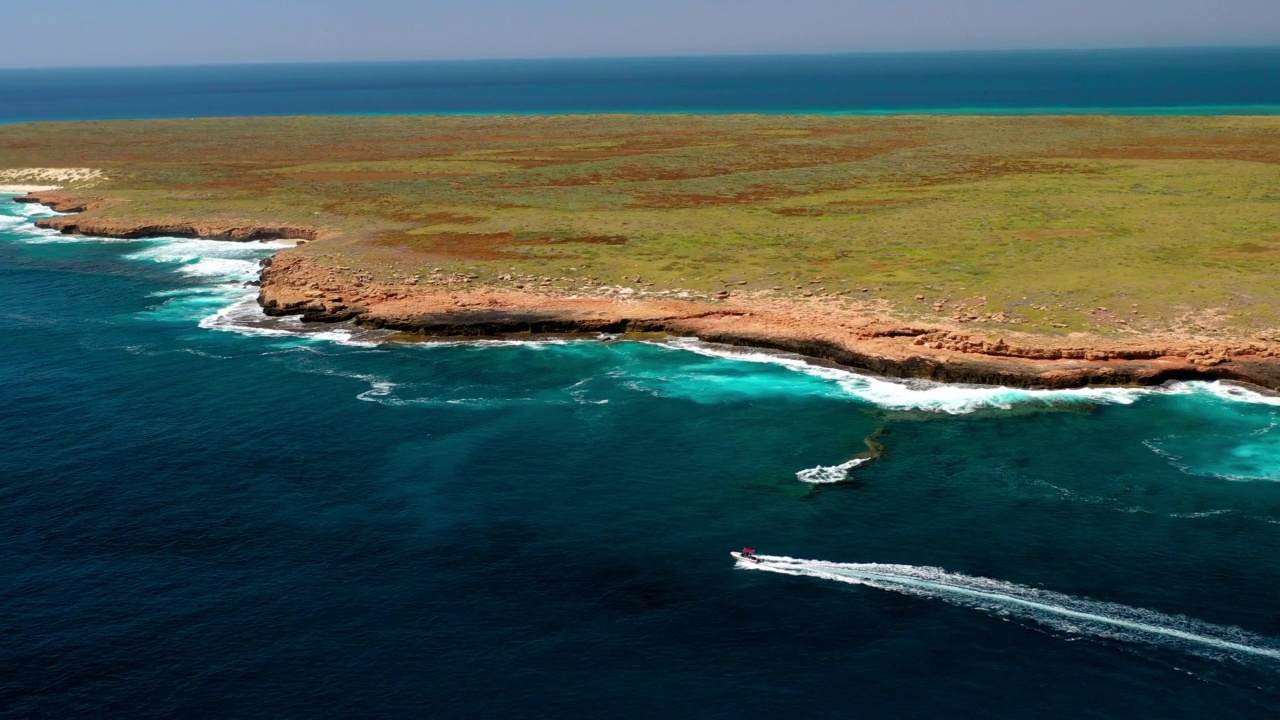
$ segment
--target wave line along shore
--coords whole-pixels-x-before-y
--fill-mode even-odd
[[[1280,387],[1280,346],[1263,340],[1238,343],[1207,342],[1052,345],[1031,338],[994,340],[947,325],[901,322],[864,307],[838,307],[819,298],[782,300],[725,293],[688,299],[601,294],[599,286],[583,286],[576,292],[494,286],[468,274],[409,276],[397,285],[374,282],[357,268],[329,268],[294,250],[284,250],[269,260],[261,275],[260,303],[269,316],[296,315],[309,322],[343,322],[438,337],[465,337],[551,333],[666,333],[719,343],[785,351],[891,377],[1018,387],[1071,388],[1092,385],[1156,385],[1175,380],[1226,380],[1243,382],[1274,390]],[[67,215],[39,220],[38,226],[70,233],[123,238],[173,236],[238,241],[271,239],[315,240],[325,235],[322,229],[293,225],[193,222],[132,224],[81,218],[78,213],[94,208],[95,202],[57,191],[40,191],[16,198],[16,202],[41,203]]]

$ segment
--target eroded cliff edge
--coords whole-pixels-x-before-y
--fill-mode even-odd
[[[369,276],[323,266],[306,256],[286,250],[274,258],[262,274],[260,303],[269,315],[300,315],[305,321],[330,322],[353,321],[361,325],[435,336],[488,336],[521,333],[570,333],[663,332],[721,343],[789,351],[892,377],[1027,387],[1068,388],[1092,385],[1155,385],[1172,380],[1217,379],[1245,382],[1272,389],[1280,388],[1280,345],[1265,340],[1234,343],[1056,343],[1033,337],[991,339],[944,326],[896,321],[857,307],[836,306],[818,299],[780,301],[744,295],[696,301],[592,296],[588,288],[579,293],[484,286],[471,276],[438,274],[393,285],[373,282]]]
[[[104,206],[107,202],[92,196],[55,190],[35,192],[14,199],[19,203],[41,204],[68,215],[38,219],[35,224],[39,227],[66,233],[110,238],[131,239],[150,237],[176,237],[214,239],[240,241],[298,239],[315,240],[322,232],[315,228],[292,224],[266,224],[214,219],[201,221],[191,221],[179,219],[145,222],[129,221],[100,216],[89,212]]]
[[[721,343],[787,351],[891,377],[1022,387],[1069,388],[1096,385],[1156,385],[1172,380],[1200,379],[1237,381],[1280,390],[1280,343],[1270,337],[1224,342],[1161,336],[1122,342],[1084,335],[1062,338],[1012,332],[995,337],[945,324],[904,321],[889,316],[868,304],[837,303],[820,297],[781,299],[727,292],[687,299],[601,294],[597,288],[566,289],[486,283],[477,276],[452,273],[407,276],[390,283],[377,281],[361,268],[332,265],[299,250],[284,250],[268,261],[262,273],[259,301],[268,316],[296,315],[309,322],[352,322],[364,326],[442,337],[473,337],[533,333],[578,333],[661,332]],[[180,221],[132,222],[96,217],[96,200],[56,191],[33,193],[17,201],[41,203],[71,215],[38,220],[38,225],[63,232],[118,238],[172,236],[230,240],[321,239],[327,235],[323,228],[230,221]]]

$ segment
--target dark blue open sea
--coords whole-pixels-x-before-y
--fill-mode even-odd
[[[51,120],[282,115],[425,113],[590,113],[594,112],[809,113],[1005,113],[1280,114],[1280,47],[1247,48],[865,54],[848,55],[530,60],[18,70],[0,70],[0,122]]]
[[[0,715],[14,717],[457,717],[1268,718],[1280,715],[1280,398],[1225,384],[1187,383],[1159,388],[1042,392],[895,382],[805,363],[799,358],[677,341],[391,342],[347,328],[265,319],[254,304],[257,263],[281,246],[181,239],[110,241],[52,235],[30,222],[48,211],[0,199]],[[325,76],[318,68],[277,68],[215,98],[244,69],[0,72],[0,113],[5,119],[333,111],[620,109],[620,94],[594,90],[540,97],[534,85],[435,84],[429,93],[397,74],[449,73],[405,65],[363,91],[371,65]],[[902,86],[858,88],[860,107],[1278,106],[1276,51],[1220,51],[1200,66],[1131,67],[1122,92],[1085,81],[1107,75],[1107,52],[1053,76],[1079,93],[1037,93],[1035,67],[1008,67],[1009,85],[985,79],[991,94],[910,85],[937,58],[906,61]],[[662,86],[649,108],[741,109],[757,91],[734,82],[692,104],[676,101],[710,80]],[[847,97],[814,81],[755,109],[854,109]],[[273,83],[304,75],[323,85],[280,94]],[[768,559],[740,566],[728,553],[750,544]],[[972,90],[972,66],[988,56],[965,56],[954,76]],[[172,79],[203,74],[210,82],[179,96]],[[870,437],[884,448],[878,459],[858,463]]]
[[[102,241],[51,235],[29,224],[30,206],[0,202],[0,689],[0,715],[60,717],[492,716],[1098,718],[1275,717],[1280,705],[1280,399],[1229,386],[1190,383],[1162,389],[1035,392],[895,383],[773,356],[679,342],[383,343],[347,329],[265,321],[244,284],[275,246],[192,240]],[[727,553],[747,543],[778,560],[741,568]],[[849,463],[875,434],[885,454],[861,466]]]

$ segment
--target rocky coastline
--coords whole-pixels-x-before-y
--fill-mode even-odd
[[[263,270],[259,301],[268,315],[296,315],[313,322],[353,322],[365,326],[434,336],[477,337],[518,334],[659,332],[719,343],[786,351],[890,377],[1021,387],[1070,388],[1092,385],[1156,385],[1173,380],[1203,379],[1240,381],[1271,389],[1280,388],[1280,346],[1270,342],[1161,344],[1148,343],[1055,345],[989,339],[942,326],[909,323],[824,305],[820,299],[783,301],[733,296],[706,301],[602,298],[577,294],[478,286],[470,276],[440,276],[423,286],[417,282],[389,285],[319,265],[308,257],[284,250]]]
[[[313,240],[319,238],[320,232],[314,228],[288,224],[271,225],[259,224],[247,224],[230,220],[194,222],[180,220],[140,223],[122,221],[85,214],[104,205],[100,199],[55,190],[30,193],[14,199],[17,203],[40,204],[67,215],[36,220],[36,226],[64,233],[123,239],[134,239],[148,237],[173,237],[244,241],[294,239]]]
[[[732,345],[781,350],[885,376],[946,382],[1062,389],[1094,385],[1147,386],[1188,379],[1239,381],[1270,390],[1280,389],[1280,343],[1271,338],[1226,342],[1176,338],[1118,342],[1088,336],[1059,338],[1009,333],[996,339],[943,324],[900,321],[861,307],[838,306],[819,298],[777,299],[723,292],[712,298],[688,300],[592,294],[589,289],[519,288],[482,283],[477,276],[434,273],[425,279],[415,275],[392,283],[378,282],[358,269],[330,267],[298,249],[282,251],[264,263],[258,300],[267,315],[296,315],[308,322],[353,322],[359,325],[438,337],[481,337],[551,333],[664,333]],[[171,236],[241,241],[291,239],[312,241],[325,237],[323,228],[224,221],[128,223],[87,214],[40,219],[37,224],[60,232],[119,238]],[[79,213],[94,209],[98,201],[57,191],[32,193],[16,201],[42,203],[60,212]]]

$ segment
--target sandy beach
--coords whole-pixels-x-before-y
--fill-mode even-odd
[[[34,167],[0,170],[0,193],[27,193],[57,190],[69,183],[74,183],[81,186],[88,186],[105,177],[100,170],[89,168],[46,168]]]
[[[30,185],[4,184],[0,186],[0,193],[26,193],[50,191],[58,189],[62,186],[50,185]]]

